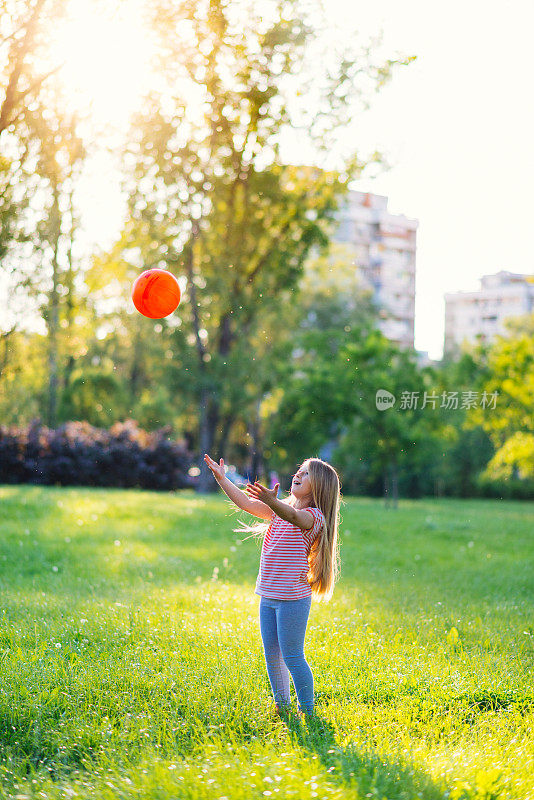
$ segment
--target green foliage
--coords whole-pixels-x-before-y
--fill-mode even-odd
[[[271,416],[268,432],[276,467],[283,472],[289,472],[295,463],[318,451],[332,439],[337,445],[332,458],[346,476],[348,491],[376,490],[386,468],[392,464],[400,467],[413,461],[413,451],[433,438],[435,450],[439,445],[437,416],[420,408],[399,408],[404,393],[419,392],[421,399],[425,389],[430,389],[430,376],[417,368],[412,355],[395,347],[373,326],[374,314],[363,299],[351,305],[344,295],[310,294],[302,300],[307,313],[293,340],[294,370],[284,383],[278,406],[279,414]],[[398,400],[394,409],[378,410],[375,399],[378,389],[390,391]]]
[[[487,465],[485,472],[488,477],[504,479],[515,477],[522,479],[529,478],[534,478],[534,433],[528,433],[517,431],[509,437]]]
[[[46,345],[44,337],[38,334],[26,335],[15,330],[9,338],[9,349],[2,373],[0,377],[0,419],[2,425],[24,425],[29,423],[33,418],[42,416],[46,393]]]
[[[63,421],[75,419],[85,420],[95,427],[108,427],[115,422],[125,418],[127,406],[127,399],[125,395],[123,384],[117,379],[112,370],[95,368],[76,368],[72,373],[62,396],[59,414]]]
[[[352,155],[338,172],[285,163],[280,150],[284,132],[293,121],[285,86],[300,73],[313,32],[305,5],[297,3],[274,4],[268,14],[253,3],[245,9],[238,3],[184,3],[180,5],[159,2],[152,5],[163,65],[172,63],[172,71],[161,70],[167,82],[147,99],[146,110],[136,118],[125,157],[132,166],[128,180],[130,217],[113,263],[124,258],[124,251],[135,252],[139,267],[165,266],[188,279],[179,313],[183,332],[174,336],[181,346],[178,357],[187,371],[188,385],[199,414],[198,446],[201,450],[225,445],[225,430],[252,413],[269,387],[269,376],[250,344],[266,329],[262,319],[288,302],[312,248],[328,244],[329,225],[349,179],[362,171],[364,162]],[[342,57],[328,75],[314,119],[307,124],[308,138],[318,145],[349,121],[346,115],[354,89],[353,79],[363,68],[359,60]],[[398,62],[390,62],[371,76],[379,85]],[[183,98],[195,95],[203,105],[195,110]],[[241,389],[237,414],[233,400],[236,385]],[[266,339],[276,339],[276,320]],[[99,264],[109,274],[111,262]],[[203,479],[209,476],[202,461]]]
[[[13,173],[16,171],[11,160],[3,156],[0,159],[0,185],[1,189],[0,196],[0,262],[4,259],[9,249],[10,244],[16,237],[16,221],[21,209],[20,205],[15,201],[15,189],[13,185]]]
[[[432,472],[435,476],[435,485],[436,493],[464,497],[478,496],[477,478],[495,452],[489,437],[482,428],[465,426],[465,413],[457,412],[459,420],[452,425],[452,420],[447,426],[447,430],[438,446],[441,450],[438,464],[432,467]],[[510,495],[517,497],[521,495]]]
[[[156,386],[151,389],[145,389],[142,391],[138,401],[133,410],[133,415],[139,425],[147,430],[154,430],[160,427],[167,420],[169,413],[169,409],[172,403],[169,391],[165,386]]]
[[[410,64],[414,57],[379,60],[371,46],[358,49],[354,40],[323,53],[317,35],[328,9],[304,2],[176,2],[157,0],[146,8],[157,42],[157,83],[124,137],[123,160],[128,213],[121,236],[108,252],[94,251],[89,271],[79,254],[76,194],[87,149],[79,119],[71,114],[52,77],[39,73],[39,59],[49,30],[67,6],[61,1],[0,0],[0,31],[7,55],[0,69],[2,154],[0,161],[0,267],[7,292],[8,325],[0,334],[0,422],[10,424],[57,416],[59,422],[74,417],[102,425],[133,416],[149,431],[168,423],[176,434],[186,431],[196,450],[208,447],[244,468],[252,462],[259,475],[270,467],[289,473],[305,455],[329,446],[350,491],[378,494],[391,470],[397,474],[400,492],[408,495],[493,493],[497,496],[527,496],[534,471],[534,431],[532,424],[534,315],[509,324],[512,337],[471,351],[435,370],[418,370],[411,356],[398,352],[377,331],[376,309],[360,286],[353,255],[340,246],[329,247],[332,220],[351,179],[382,158],[378,152],[364,160],[357,150],[344,155],[337,170],[324,169],[340,132],[402,65]],[[166,267],[182,278],[185,290],[178,312],[165,320],[147,320],[134,311],[129,292],[140,269]],[[377,388],[389,389],[400,401],[403,392],[499,391],[497,409],[412,409],[378,412],[374,400]],[[318,156],[304,164],[289,164],[282,145],[295,132]],[[23,317],[32,312],[40,316],[46,335],[18,332]]]
[[[472,496],[502,499],[516,499],[531,500],[534,496],[534,479],[530,478],[517,478],[511,477],[500,478],[488,477],[485,470],[475,476]]]
[[[53,127],[54,107],[57,90],[51,77],[57,69],[57,63],[48,73],[43,67],[52,29],[65,13],[67,4],[62,0],[0,0],[0,37],[2,56],[0,63],[0,132],[2,156],[0,160],[0,276],[9,301],[8,326],[17,326],[37,305],[44,272],[41,263],[47,254],[41,235],[50,219],[47,207],[51,186],[51,172],[60,169],[52,153],[52,143],[64,145],[67,137],[71,150],[79,145],[79,138],[73,135],[72,127],[58,126],[43,149],[43,133]]]
[[[489,376],[483,387],[487,394],[498,393],[495,408],[474,409],[471,415],[472,423],[481,425],[490,437],[496,451],[485,472],[485,478],[534,478],[534,416],[532,412],[532,399],[534,395],[534,313],[524,319],[523,331],[519,322],[515,321],[515,332],[507,337],[498,337],[488,355],[488,366]]]

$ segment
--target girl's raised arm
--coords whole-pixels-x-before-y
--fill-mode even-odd
[[[261,519],[270,520],[274,514],[273,510],[267,505],[261,501],[252,499],[235,485],[226,477],[223,459],[221,457],[219,465],[205,453],[204,459],[218,483],[229,498],[233,502],[241,509]]]

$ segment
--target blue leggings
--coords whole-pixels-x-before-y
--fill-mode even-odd
[[[265,659],[268,675],[275,701],[278,705],[290,705],[290,686],[289,677],[291,673],[297,696],[299,709],[313,714],[314,700],[314,685],[312,672],[304,656],[303,645],[311,604],[311,596],[295,600],[274,599],[261,596],[259,606],[260,631],[263,643]]]

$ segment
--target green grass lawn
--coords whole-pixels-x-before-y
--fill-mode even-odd
[[[316,719],[308,724],[295,716],[273,722],[266,711],[271,695],[263,655],[254,590],[261,542],[233,533],[238,517],[222,493],[205,498],[188,491],[176,493],[0,486],[0,748],[0,796],[14,798],[244,798],[391,798],[506,799],[534,798],[534,580],[534,503],[509,501],[401,500],[397,510],[386,509],[380,500],[345,498],[341,530],[342,575],[330,604],[312,603],[304,650],[315,677]]]

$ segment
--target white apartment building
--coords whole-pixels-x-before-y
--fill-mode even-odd
[[[508,332],[504,326],[505,319],[531,313],[534,309],[534,275],[519,274],[501,270],[496,274],[483,276],[480,280],[480,289],[476,291],[461,291],[445,294],[445,312],[444,355],[457,355],[461,350],[463,343],[474,344],[478,341],[489,342],[497,335],[507,336]]]
[[[345,204],[338,212],[339,226],[333,237],[333,241],[348,246],[363,287],[370,289],[375,303],[379,309],[381,331],[391,341],[403,348],[414,348],[416,242],[417,220],[389,213],[388,208],[388,197],[352,190],[348,194]]]

